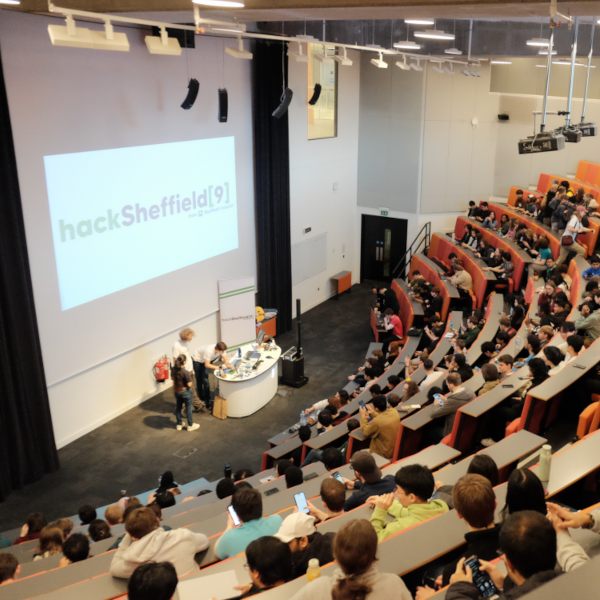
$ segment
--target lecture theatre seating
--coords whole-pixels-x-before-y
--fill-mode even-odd
[[[450,294],[448,290],[447,282],[442,281],[438,273],[429,262],[419,255],[413,255],[410,267],[410,273],[417,270],[424,276],[426,280],[440,288],[440,295],[443,299],[441,319],[445,321],[447,316],[450,303]]]

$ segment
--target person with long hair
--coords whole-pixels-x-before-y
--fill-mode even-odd
[[[63,534],[61,528],[50,526],[45,526],[41,531],[39,539],[39,547],[37,551],[34,555],[34,561],[40,560],[56,554],[62,553],[63,539]]]
[[[544,488],[540,480],[535,473],[528,468],[522,468],[513,470],[508,480],[505,505],[502,511],[502,516],[503,520],[509,515],[525,510],[532,510],[540,513],[546,515],[547,511]]]
[[[187,431],[193,431],[199,428],[200,424],[194,424],[192,415],[193,397],[191,372],[185,368],[187,358],[185,354],[180,354],[176,359],[172,371],[172,378],[174,382],[174,387],[176,403],[176,409],[175,414],[177,421],[176,427],[179,432],[183,429],[182,415],[182,408],[185,407],[188,424]]]
[[[420,392],[419,385],[415,381],[411,380],[412,381],[405,381],[403,388],[403,395],[401,398],[401,404],[407,401],[414,396]]]
[[[322,576],[309,583],[293,596],[292,600],[411,600],[412,597],[402,579],[395,574],[381,574],[376,566],[378,542],[377,535],[372,525],[365,519],[349,521],[338,531],[333,542],[333,554],[338,566],[331,577]]]

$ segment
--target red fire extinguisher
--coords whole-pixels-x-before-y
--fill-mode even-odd
[[[170,367],[169,360],[165,354],[153,367],[153,372],[157,382],[163,382],[169,378],[169,371]]]

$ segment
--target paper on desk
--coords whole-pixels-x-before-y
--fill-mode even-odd
[[[259,480],[260,483],[263,484],[267,483],[270,481],[274,480],[276,478],[273,476],[268,476]]]
[[[177,587],[180,600],[210,600],[215,597],[218,600],[225,600],[229,598],[234,598],[242,593],[238,590],[234,590],[234,586],[239,586],[236,570],[227,571],[190,579],[185,579],[180,581]]]

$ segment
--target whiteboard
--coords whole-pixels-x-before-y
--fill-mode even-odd
[[[322,272],[326,271],[327,267],[327,231],[292,245],[291,247],[292,263],[292,284],[296,285]]]

